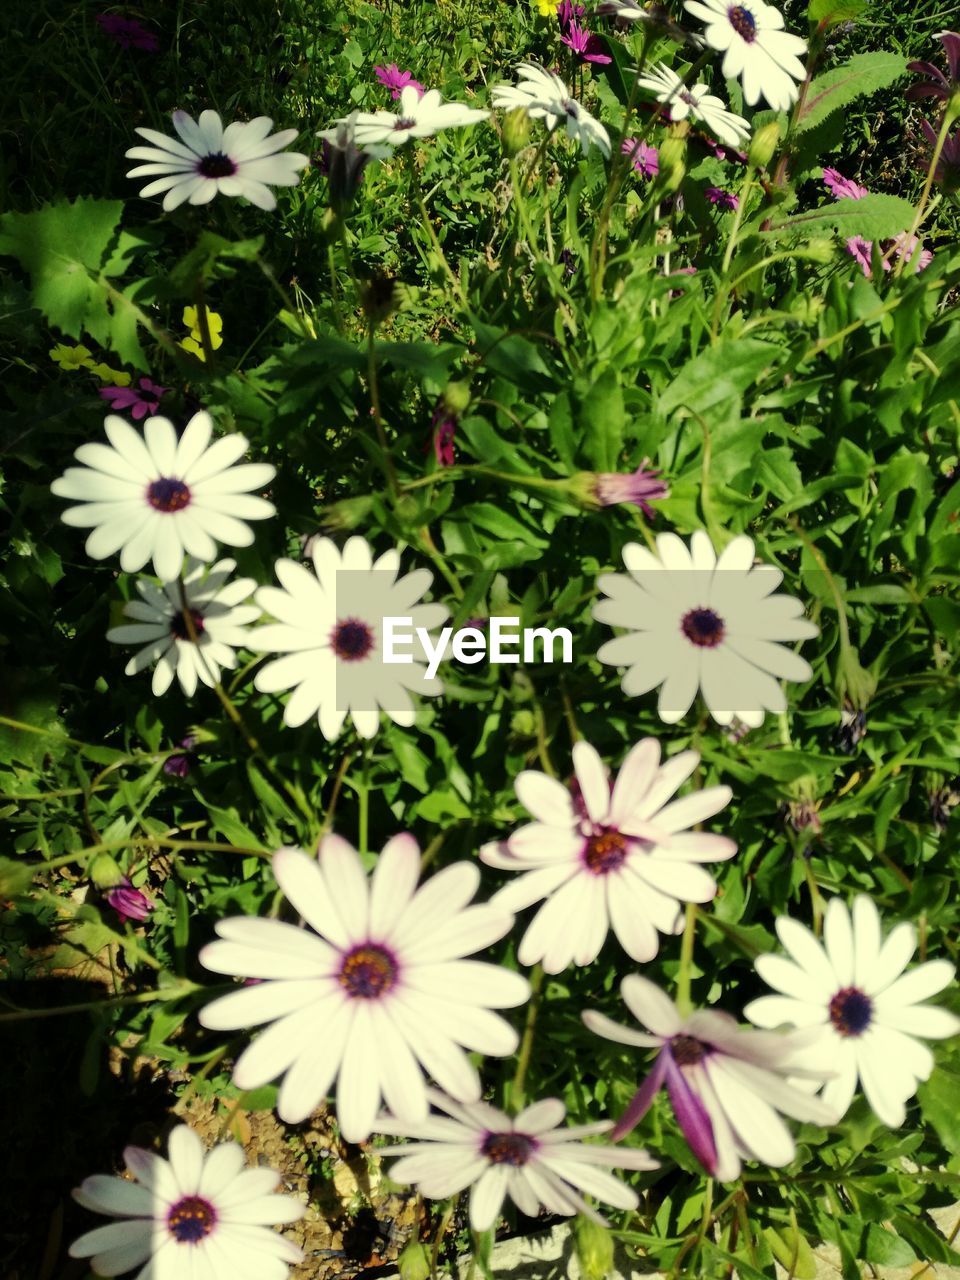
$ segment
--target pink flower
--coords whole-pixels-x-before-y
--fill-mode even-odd
[[[120,884],[109,890],[104,897],[117,914],[122,922],[129,920],[142,921],[146,920],[153,910],[153,904],[149,898],[139,890],[133,887],[128,878],[124,877]]]
[[[395,100],[400,98],[403,88],[410,85],[416,88],[421,98],[425,92],[422,84],[413,78],[412,71],[401,71],[396,63],[392,63],[386,66],[375,66],[373,71],[383,86],[391,90],[391,98]]]
[[[139,388],[112,386],[101,388],[98,394],[110,403],[111,408],[116,411],[130,409],[132,417],[136,420],[142,420],[147,414],[152,415],[158,411],[160,398],[170,389],[159,386],[143,376],[139,381]]]
[[[869,278],[872,273],[872,257],[873,243],[866,240],[860,236],[854,236],[847,239],[846,246],[847,251],[860,265],[865,277]],[[885,268],[889,271],[889,265]]]
[[[611,57],[602,52],[603,45],[599,37],[590,33],[576,21],[571,19],[568,24],[566,33],[561,38],[561,42],[567,45],[581,61],[599,64],[607,64],[612,62]]]
[[[868,189],[852,180],[845,177],[833,168],[825,167],[823,171],[823,180],[826,187],[836,199],[846,198],[859,199],[863,198],[869,194]]]
[[[570,24],[575,22],[583,16],[585,11],[583,6],[579,4],[571,3],[571,0],[562,0],[557,5],[556,9],[558,22],[562,29],[569,27]]]
[[[450,467],[455,465],[455,451],[454,446],[456,418],[452,415],[439,411],[434,414],[434,428],[433,443],[436,460],[441,467]]]
[[[932,251],[922,247],[922,243],[918,236],[911,236],[905,231],[896,236],[884,255],[884,270],[890,270],[892,265],[890,258],[905,259],[908,266],[913,264],[915,257],[917,263],[913,267],[914,272],[918,273],[930,265],[934,256]]]
[[[709,203],[723,210],[736,210],[739,206],[739,199],[735,194],[711,185],[704,190],[705,197]]]
[[[960,190],[960,130],[955,130],[945,138],[937,164],[934,170],[934,181],[943,186],[945,192],[950,194]],[[921,168],[926,173],[938,138],[938,130],[934,129],[926,120],[922,120],[919,124],[931,151],[922,158]]]
[[[658,152],[656,147],[647,144],[641,140],[625,138],[621,145],[621,152],[629,157],[634,170],[647,178],[657,176],[659,169]]]
[[[136,19],[113,14],[98,14],[95,19],[104,35],[126,50],[136,49],[149,53],[157,53],[159,46],[159,42],[156,35],[140,24]]]
[[[930,62],[922,61],[914,61],[907,64],[907,70],[927,77],[926,81],[912,86],[906,91],[906,97],[911,100],[918,100],[927,97],[933,97],[944,101],[948,100],[960,85],[960,34],[943,30],[935,37],[942,41],[947,57],[949,75],[945,76],[939,68]]]
[[[654,469],[647,469],[649,459],[645,459],[634,473],[600,473],[596,475],[594,492],[596,500],[603,507],[624,503],[631,504],[639,508],[649,520],[655,514],[648,502],[669,497],[669,486],[660,479],[660,472]]]

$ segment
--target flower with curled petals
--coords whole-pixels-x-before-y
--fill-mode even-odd
[[[583,153],[587,153],[591,146],[596,146],[606,158],[612,153],[608,131],[572,95],[569,89],[560,77],[537,64],[524,62],[518,65],[516,86],[503,84],[494,86],[491,97],[494,106],[508,110],[523,109],[531,119],[542,119],[550,133],[560,124],[565,124],[568,137],[579,142]]]
[[[357,852],[341,838],[330,834],[321,841],[318,861],[295,849],[282,849],[273,857],[273,870],[281,889],[310,928],[305,930],[276,920],[241,917],[217,923],[218,939],[200,951],[201,963],[214,972],[263,979],[257,985],[237,990],[207,1005],[200,1014],[202,1025],[223,1031],[271,1023],[239,1057],[233,1080],[245,1090],[283,1076],[276,1109],[287,1123],[300,1123],[324,1100],[336,1079],[336,1114],[344,1138],[355,1143],[368,1139],[382,1100],[403,1123],[422,1123],[429,1113],[424,1072],[461,1103],[480,1101],[480,1079],[464,1050],[499,1056],[513,1054],[519,1041],[515,1030],[492,1010],[520,1005],[529,998],[529,984],[521,975],[495,965],[464,959],[505,936],[514,921],[510,913],[492,905],[469,905],[481,879],[476,864],[461,861],[443,869],[418,888],[420,857],[416,840],[404,833],[386,843],[369,880]]]
[[[493,903],[513,912],[546,898],[519,946],[518,959],[528,966],[540,961],[547,973],[559,972],[572,963],[582,965],[594,961],[611,927],[626,952],[637,961],[650,961],[658,952],[658,933],[675,934],[681,922],[680,902],[707,902],[716,895],[716,882],[699,864],[727,859],[737,851],[735,843],[723,836],[686,829],[722,810],[732,796],[729,786],[713,786],[671,802],[676,789],[692,774],[700,759],[695,751],[682,752],[661,764],[659,743],[648,737],[630,750],[612,787],[598,752],[586,742],[578,742],[573,749],[575,781],[570,791],[557,781],[535,771],[523,771],[516,780],[517,796],[536,819],[501,842],[484,845],[479,856],[484,863],[499,869],[524,873],[493,896]]]
[[[295,1222],[304,1216],[306,1205],[292,1196],[274,1193],[281,1175],[269,1167],[246,1168],[243,1148],[233,1142],[220,1143],[205,1152],[198,1135],[185,1124],[170,1133],[167,1159],[137,1146],[127,1146],[123,1156],[132,1179],[103,1175],[90,1175],[72,1195],[83,1208],[118,1219],[113,1223],[93,1229],[76,1240],[69,1249],[70,1257],[88,1259],[95,1276],[119,1276],[144,1265],[136,1280],[165,1280],[176,1275],[206,1280],[284,1280],[288,1265],[302,1262],[303,1252],[293,1243],[266,1227]]]
[[[396,723],[408,727],[414,723],[415,709],[411,694],[434,696],[443,692],[441,680],[427,677],[423,644],[415,637],[400,661],[384,662],[384,618],[410,618],[410,627],[431,630],[448,618],[447,607],[434,603],[417,603],[433,581],[431,572],[423,568],[399,578],[400,556],[393,548],[374,561],[369,543],[355,535],[340,550],[330,538],[314,538],[310,548],[313,570],[286,558],[274,566],[281,588],[265,587],[256,594],[257,603],[278,621],[255,630],[249,643],[255,650],[283,654],[259,670],[254,683],[263,692],[294,689],[284,709],[284,723],[295,728],[316,714],[321,732],[330,741],[339,736],[348,714],[361,737],[374,737],[383,711]]]
[[[795,1143],[780,1115],[826,1125],[838,1119],[832,1107],[784,1078],[795,1075],[819,1084],[830,1071],[813,1068],[797,1071],[793,1058],[805,1037],[742,1029],[729,1014],[713,1009],[696,1010],[684,1018],[665,992],[640,975],[629,975],[621,984],[622,999],[647,1032],[623,1026],[594,1010],[583,1011],[583,1023],[596,1034],[620,1044],[659,1050],[650,1072],[612,1132],[617,1141],[637,1125],[649,1109],[661,1087],[666,1086],[675,1117],[693,1154],[710,1175],[726,1182],[739,1178],[742,1160],[753,1160],[777,1168],[790,1163],[795,1154]]]
[[[822,1099],[842,1116],[850,1106],[859,1079],[873,1112],[888,1126],[898,1129],[905,1121],[907,1101],[930,1075],[934,1064],[930,1050],[915,1037],[943,1039],[960,1033],[960,1019],[946,1009],[919,1003],[947,987],[954,977],[954,966],[944,959],[932,960],[904,973],[917,945],[916,929],[909,923],[898,924],[884,940],[878,911],[871,898],[861,894],[854,900],[852,916],[842,899],[832,898],[825,914],[822,943],[802,924],[782,915],[776,922],[777,934],[789,956],[763,955],[754,962],[758,975],[779,994],[759,997],[746,1006],[745,1016],[756,1025],[765,1028],[787,1025],[813,1030],[815,1039],[793,1060],[798,1067],[819,1066],[835,1074],[823,1089]]]
[[[352,113],[353,133],[356,146],[368,148],[379,146],[399,147],[412,138],[428,138],[447,128],[463,127],[488,118],[488,110],[472,108],[462,103],[443,102],[437,89],[424,90],[417,82],[411,81],[401,88],[396,111],[360,112]]]
[[[542,1205],[548,1212],[568,1216],[579,1213],[603,1225],[604,1219],[583,1200],[584,1192],[623,1210],[637,1208],[637,1194],[598,1165],[650,1172],[660,1166],[643,1150],[579,1142],[580,1137],[608,1132],[613,1126],[611,1121],[561,1128],[567,1110],[558,1098],[547,1098],[526,1107],[513,1118],[486,1103],[460,1104],[432,1089],[427,1098],[443,1115],[432,1114],[422,1123],[404,1124],[388,1114],[377,1118],[376,1132],[413,1138],[414,1142],[377,1149],[378,1156],[401,1156],[388,1172],[391,1180],[402,1185],[415,1184],[424,1197],[442,1200],[470,1186],[470,1226],[479,1233],[495,1226],[505,1199],[509,1196],[523,1215],[536,1218]]]
[[[79,446],[74,457],[85,466],[70,468],[50,486],[55,495],[82,503],[66,509],[61,517],[67,525],[92,528],[84,549],[96,561],[119,552],[122,571],[137,572],[152,558],[156,575],[165,583],[178,577],[186,554],[208,563],[216,557],[216,541],[237,547],[251,545],[254,535],[246,521],[264,519],[276,514],[273,504],[248,492],[271,482],[276,468],[263,462],[235,465],[248,447],[247,439],[237,432],[212,441],[212,419],[203,410],[192,417],[179,438],[170,420],[156,415],[145,424],[142,435],[120,417],[108,416],[104,422],[109,445],[93,442]]]
[[[689,85],[672,69],[661,63],[642,74],[637,74],[636,85],[655,95],[658,101],[669,109],[671,120],[678,122],[688,117],[693,121],[701,121],[715,137],[729,146],[736,147],[750,135],[749,124],[744,118],[728,110],[720,98],[710,93],[707,85],[703,83]]]
[[[294,186],[299,182],[299,171],[308,164],[308,155],[282,150],[298,136],[295,128],[272,135],[273,119],[260,116],[248,122],[235,122],[224,127],[217,111],[204,110],[197,121],[180,109],[171,116],[178,139],[148,128],[138,126],[134,131],[153,145],[132,147],[125,152],[126,158],[144,161],[127,172],[127,178],[152,178],[138,193],[145,198],[164,192],[163,211],[170,212],[185,202],[195,205],[209,203],[217,194],[244,198],[267,212],[277,207],[271,186]]]
[[[766,710],[778,713],[786,709],[786,697],[776,678],[803,681],[812,678],[810,664],[782,644],[820,634],[816,625],[802,617],[802,603],[789,597],[772,594],[784,577],[776,567],[754,564],[754,543],[745,534],[732,539],[718,557],[707,533],[696,531],[688,547],[675,533],[659,534],[656,554],[635,543],[627,544],[622,555],[629,575],[605,574],[597,582],[606,597],[593,608],[596,621],[627,629],[627,633],[605,643],[598,652],[600,662],[627,667],[621,686],[632,697],[660,686],[658,714],[665,723],[676,723],[686,714],[700,690],[713,719],[726,726],[736,717],[751,728],[761,725]]]

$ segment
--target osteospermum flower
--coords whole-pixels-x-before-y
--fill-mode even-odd
[[[439,91],[432,89],[424,92],[415,83],[409,83],[401,89],[398,108],[395,112],[383,111],[373,113],[359,112],[352,114],[355,143],[361,147],[380,144],[399,147],[412,138],[430,137],[447,128],[464,126],[489,118],[489,111],[469,107],[459,103],[443,103]]]
[[[527,62],[519,64],[517,86],[500,84],[493,87],[491,100],[494,106],[509,110],[524,109],[531,118],[542,119],[550,133],[560,122],[565,122],[568,137],[579,142],[584,154],[593,146],[597,146],[605,157],[610,157],[611,145],[606,129],[571,95],[570,91],[560,78],[537,64]]]
[[[244,521],[264,519],[276,513],[271,503],[248,492],[267,484],[275,476],[274,466],[264,463],[235,464],[249,445],[244,435],[230,434],[212,442],[212,419],[204,410],[192,417],[179,440],[171,421],[157,415],[146,422],[142,436],[120,417],[108,416],[104,422],[109,444],[89,443],[80,446],[73,456],[86,467],[69,469],[50,486],[56,496],[79,500],[82,505],[70,507],[61,515],[67,525],[93,528],[86,541],[86,553],[98,561],[120,551],[121,568],[128,573],[141,569],[151,557],[158,577],[169,582],[179,575],[186,553],[208,563],[216,557],[216,540],[232,546],[247,546],[253,542],[253,532]]]
[[[783,573],[769,565],[754,566],[754,543],[744,535],[734,538],[718,557],[706,532],[696,531],[688,547],[675,533],[659,534],[656,555],[635,542],[624,547],[623,557],[629,576],[609,573],[598,578],[598,587],[608,596],[594,607],[595,620],[628,629],[628,633],[605,643],[598,652],[600,662],[627,667],[621,686],[632,697],[660,686],[658,714],[665,723],[676,723],[689,710],[699,689],[714,720],[726,726],[735,716],[752,728],[762,724],[765,709],[779,714],[787,704],[777,679],[805,681],[813,676],[808,662],[780,644],[819,635],[816,625],[802,617],[802,604],[792,598],[771,594],[782,580]]]
[[[115,385],[102,388],[97,393],[116,411],[129,409],[134,420],[140,421],[147,415],[153,415],[158,411],[160,399],[169,389],[155,384],[149,377],[140,377],[137,388],[127,385]]]
[[[851,179],[845,177],[836,170],[830,167],[823,167],[823,182],[828,191],[837,199],[847,198],[862,199],[870,194],[868,189]]]
[[[946,102],[960,86],[960,33],[945,31],[937,32],[935,37],[942,42],[947,58],[948,72],[946,76],[935,64],[925,61],[913,61],[907,64],[907,70],[925,76],[925,80],[908,88],[905,96],[911,100],[919,100],[926,97],[933,97]]]
[[[105,899],[117,914],[122,923],[131,920],[141,922],[145,921],[154,909],[153,903],[142,891],[134,887],[128,877],[123,877],[119,884],[110,888],[104,895]]]
[[[136,19],[116,14],[97,14],[95,19],[103,34],[127,51],[135,49],[148,53],[156,53],[159,48],[159,41],[156,35],[145,27]]]
[[[613,786],[595,748],[581,741],[573,749],[575,780],[572,792],[557,781],[535,771],[521,771],[515,784],[518,797],[536,820],[516,831],[505,841],[483,845],[479,856],[486,865],[523,873],[494,896],[493,903],[513,912],[546,898],[519,946],[518,959],[528,966],[540,960],[548,973],[559,972],[571,963],[582,965],[595,960],[610,928],[633,960],[648,961],[658,953],[658,932],[674,934],[680,923],[679,902],[708,902],[716,893],[716,882],[699,864],[727,859],[736,852],[736,843],[722,836],[686,829],[715,814],[727,804],[732,794],[728,786],[711,787],[667,803],[700,762],[696,751],[681,752],[661,765],[659,743],[648,737],[630,750]]]
[[[659,160],[657,148],[638,139],[624,138],[621,144],[621,152],[628,157],[633,170],[645,177],[655,177],[659,171]]]
[[[649,460],[645,458],[633,473],[580,473],[572,479],[577,482],[579,494],[586,505],[604,507],[622,504],[634,505],[650,520],[656,514],[650,502],[668,498],[670,493],[669,487],[661,478],[658,470],[649,467]]]
[[[786,110],[797,100],[798,91],[797,82],[802,81],[807,73],[799,58],[807,53],[806,41],[784,31],[783,17],[777,9],[761,0],[739,0],[738,4],[726,0],[683,0],[687,11],[707,24],[704,38],[709,46],[724,53],[721,71],[725,78],[741,77],[745,103],[752,106],[763,96],[775,111]]]
[[[289,1195],[273,1194],[281,1175],[268,1167],[246,1168],[243,1149],[235,1142],[220,1143],[205,1153],[199,1137],[185,1124],[170,1133],[167,1159],[141,1147],[127,1146],[123,1157],[134,1180],[104,1175],[89,1176],[72,1195],[85,1209],[119,1219],[84,1234],[69,1247],[70,1257],[91,1259],[91,1269],[98,1276],[117,1276],[147,1264],[138,1274],[138,1280],[164,1280],[175,1275],[207,1280],[235,1280],[254,1276],[282,1280],[289,1265],[303,1260],[300,1248],[266,1226],[297,1222],[307,1206]]]
[[[904,973],[917,945],[916,931],[910,923],[900,923],[883,939],[879,914],[872,900],[862,894],[854,900],[852,917],[842,899],[832,898],[826,910],[822,944],[804,925],[781,915],[775,927],[789,958],[765,954],[754,963],[760,977],[780,994],[760,997],[746,1007],[745,1016],[759,1027],[775,1027],[782,1024],[815,1029],[813,1041],[794,1057],[797,1066],[816,1066],[835,1074],[823,1088],[822,1099],[841,1116],[847,1112],[859,1081],[875,1114],[893,1129],[904,1124],[907,1100],[915,1093],[918,1082],[928,1079],[935,1063],[929,1049],[914,1037],[941,1039],[960,1033],[960,1020],[947,1010],[919,1003],[944,989],[954,977],[954,967],[946,960],[930,961]]]
[[[138,126],[134,131],[153,145],[132,147],[125,152],[126,158],[146,161],[127,172],[127,178],[152,177],[139,192],[142,198],[164,193],[162,208],[169,213],[186,201],[195,205],[207,203],[218,194],[244,198],[264,210],[273,210],[277,203],[270,186],[293,186],[299,182],[299,172],[309,162],[306,155],[282,150],[298,136],[295,128],[272,135],[273,119],[260,116],[248,122],[233,122],[225,128],[217,111],[204,110],[197,121],[179,109],[171,116],[178,140],[148,128]]]
[[[580,61],[597,64],[608,64],[612,61],[611,57],[603,52],[603,44],[601,39],[571,17],[565,24],[565,32],[561,37],[561,42],[568,46]]]
[[[580,1143],[580,1137],[608,1132],[613,1126],[611,1121],[562,1128],[567,1109],[559,1099],[548,1098],[527,1106],[513,1118],[484,1102],[461,1105],[435,1090],[429,1090],[427,1099],[445,1115],[432,1115],[419,1124],[405,1124],[388,1115],[378,1116],[375,1127],[378,1132],[413,1138],[415,1142],[377,1149],[378,1156],[401,1156],[389,1169],[389,1179],[402,1185],[415,1184],[424,1197],[441,1200],[470,1187],[469,1216],[472,1229],[481,1233],[495,1226],[508,1195],[520,1211],[533,1219],[543,1206],[549,1212],[567,1216],[580,1213],[603,1224],[604,1219],[583,1200],[584,1192],[623,1210],[637,1208],[637,1194],[598,1165],[645,1171],[660,1167],[644,1150]]]
[[[340,551],[328,537],[313,540],[310,549],[314,572],[291,560],[279,560],[275,567],[281,588],[261,588],[256,601],[278,621],[256,630],[250,643],[255,650],[284,654],[259,670],[254,684],[263,692],[294,691],[284,710],[284,723],[296,728],[316,713],[321,731],[329,741],[339,736],[348,713],[360,735],[369,738],[376,734],[382,710],[396,723],[410,727],[416,714],[411,692],[432,697],[442,692],[442,682],[427,678],[422,645],[416,640],[410,648],[410,663],[384,663],[384,617],[411,618],[411,627],[432,630],[448,617],[447,607],[434,603],[416,603],[432,583],[432,574],[424,568],[399,578],[400,553],[392,548],[374,561],[370,547],[362,537],[353,536]]]
[[[637,76],[637,86],[654,94],[661,103],[669,106],[671,118],[676,122],[688,117],[701,122],[720,140],[733,148],[749,137],[749,124],[744,118],[729,111],[724,105],[721,99],[710,93],[707,85],[702,83],[687,86],[679,75],[664,64],[658,64],[648,72]]]
[[[583,1023],[596,1034],[623,1045],[659,1049],[653,1067],[612,1132],[617,1141],[641,1121],[661,1088],[666,1086],[675,1117],[691,1150],[710,1175],[726,1182],[739,1177],[742,1160],[754,1160],[776,1168],[790,1163],[795,1153],[795,1143],[781,1116],[828,1125],[838,1118],[827,1103],[786,1082],[786,1074],[821,1081],[828,1072],[811,1069],[798,1072],[791,1057],[797,1052],[798,1038],[741,1028],[729,1014],[713,1009],[698,1010],[685,1017],[654,983],[636,974],[625,978],[620,991],[627,1006],[647,1032],[624,1027],[595,1010],[582,1013]]]
[[[186,697],[193,697],[199,681],[212,689],[219,681],[222,668],[233,670],[237,664],[235,649],[248,645],[248,625],[261,615],[259,607],[246,602],[258,584],[252,578],[229,579],[237,563],[231,559],[221,560],[209,569],[187,557],[182,581],[158,586],[145,578],[137,578],[136,586],[141,599],[126,603],[123,613],[134,622],[109,629],[106,639],[115,643],[144,645],[126,665],[125,674],[132,675],[153,665],[152,694],[162,697],[176,676]],[[188,614],[197,640],[192,639],[187,619]]]
[[[402,90],[408,85],[413,86],[422,97],[424,90],[422,84],[414,78],[411,71],[401,71],[395,62],[387,65],[374,67],[374,73],[382,85],[391,90],[391,97],[394,101],[400,98]]]
[[[317,860],[296,849],[282,849],[272,859],[278,885],[310,927],[309,931],[271,919],[241,917],[216,924],[220,939],[201,950],[200,961],[211,971],[266,980],[213,1001],[199,1015],[205,1027],[230,1030],[271,1022],[237,1060],[233,1078],[240,1088],[252,1088],[284,1075],[276,1108],[285,1122],[298,1123],[311,1114],[337,1080],[336,1118],[347,1141],[364,1141],[372,1131],[381,1100],[404,1123],[423,1123],[429,1114],[423,1071],[460,1102],[479,1102],[481,1081],[463,1049],[498,1056],[513,1054],[519,1040],[513,1028],[491,1010],[525,1003],[530,984],[520,975],[499,966],[463,959],[503,937],[512,925],[512,915],[491,905],[469,905],[481,879],[476,864],[463,862],[447,866],[418,889],[420,853],[413,837],[404,833],[386,843],[369,880],[356,850],[333,834],[322,839]]]
[[[722,210],[735,211],[739,206],[739,199],[736,194],[714,186],[709,186],[704,189],[704,196],[709,203]]]

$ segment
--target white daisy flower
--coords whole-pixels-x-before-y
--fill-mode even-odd
[[[707,85],[702,83],[687,86],[679,75],[664,64],[658,64],[645,74],[638,74],[637,84],[655,95],[660,102],[668,105],[672,120],[679,121],[689,117],[694,121],[701,121],[718,140],[732,147],[737,147],[750,136],[750,127],[746,119],[728,110],[720,98],[710,93]]]
[[[573,747],[575,781],[571,790],[540,772],[524,771],[516,778],[516,794],[535,819],[502,842],[485,845],[478,856],[489,866],[525,873],[494,895],[493,904],[514,912],[546,898],[521,942],[517,959],[526,966],[541,961],[547,973],[558,973],[571,964],[583,965],[595,960],[611,927],[625,950],[636,961],[650,961],[658,952],[658,933],[675,934],[682,924],[679,902],[708,902],[717,892],[716,882],[699,864],[727,859],[736,852],[736,844],[725,837],[686,829],[718,813],[732,798],[729,786],[714,786],[667,803],[700,762],[696,751],[683,751],[661,765],[659,743],[650,737],[632,747],[613,786],[597,751],[584,741]]]
[[[579,142],[584,154],[592,146],[597,146],[605,157],[610,157],[611,147],[608,131],[571,94],[569,89],[559,77],[536,64],[524,62],[518,65],[518,85],[496,85],[492,91],[492,102],[495,107],[511,110],[519,108],[525,110],[531,118],[543,120],[550,132],[560,123],[565,123],[568,137]]]
[[[755,967],[762,980],[782,994],[757,998],[745,1008],[745,1017],[762,1028],[786,1024],[815,1029],[813,1042],[793,1059],[798,1066],[818,1065],[836,1074],[824,1087],[822,1098],[841,1116],[848,1110],[859,1079],[873,1112],[887,1125],[896,1129],[905,1122],[906,1102],[915,1094],[918,1082],[928,1080],[934,1064],[931,1051],[914,1037],[941,1039],[960,1033],[960,1020],[947,1010],[919,1003],[944,989],[954,977],[954,967],[946,960],[929,961],[903,973],[917,946],[916,930],[910,923],[897,924],[884,941],[879,916],[873,900],[861,894],[854,901],[852,919],[844,901],[832,898],[826,911],[822,945],[806,927],[786,916],[776,921],[777,933],[790,959],[769,954],[758,958]]]
[[[624,692],[633,697],[660,686],[658,714],[665,723],[676,723],[686,714],[700,689],[712,717],[723,726],[735,719],[754,729],[763,722],[765,709],[779,714],[787,705],[779,680],[808,681],[813,674],[808,662],[781,644],[819,635],[816,625],[802,617],[802,603],[789,597],[771,594],[782,581],[782,572],[769,565],[754,565],[754,542],[744,534],[733,539],[718,557],[707,533],[696,531],[688,547],[672,532],[657,536],[657,556],[635,542],[624,547],[623,558],[630,575],[604,574],[597,583],[607,597],[593,608],[595,620],[630,631],[602,645],[597,656],[602,663],[628,667],[621,684]]]
[[[260,616],[260,608],[252,604],[243,604],[258,586],[253,578],[228,580],[237,563],[227,558],[208,568],[187,557],[183,581],[158,585],[141,577],[135,583],[141,599],[125,603],[123,613],[135,622],[109,629],[106,639],[119,644],[145,644],[126,665],[125,674],[132,675],[155,664],[152,686],[153,696],[163,696],[176,676],[186,697],[193,697],[199,681],[211,688],[220,680],[221,668],[233,670],[237,664],[235,649],[248,646],[247,625]],[[198,642],[192,640],[186,618],[189,611]]]
[[[566,1114],[564,1103],[553,1097],[528,1105],[514,1118],[483,1102],[461,1105],[435,1090],[428,1090],[429,1101],[446,1115],[431,1115],[420,1123],[404,1123],[387,1114],[377,1117],[376,1131],[418,1140],[411,1143],[376,1149],[378,1156],[402,1156],[389,1170],[389,1179],[402,1185],[415,1184],[422,1195],[430,1199],[445,1199],[471,1186],[469,1210],[471,1228],[479,1233],[495,1226],[507,1195],[522,1213],[535,1218],[542,1206],[552,1213],[568,1216],[580,1213],[602,1224],[605,1220],[583,1200],[584,1192],[624,1211],[637,1208],[637,1194],[598,1165],[650,1172],[660,1165],[643,1150],[580,1143],[579,1138],[607,1132],[614,1127],[610,1121],[561,1128]]]
[[[674,1114],[690,1149],[709,1174],[726,1183],[739,1177],[742,1160],[756,1161],[774,1167],[783,1167],[795,1157],[795,1143],[780,1114],[819,1124],[832,1124],[837,1118],[833,1108],[783,1078],[789,1074],[821,1081],[830,1072],[816,1069],[797,1070],[794,1058],[803,1036],[760,1032],[739,1027],[730,1015],[714,1009],[697,1010],[684,1018],[669,997],[650,981],[638,975],[630,975],[621,983],[622,998],[647,1033],[624,1027],[596,1011],[583,1011],[583,1023],[593,1032],[616,1043],[659,1050],[651,1071],[612,1132],[618,1141],[642,1119],[662,1086],[666,1086]]]
[[[683,0],[687,11],[707,24],[704,37],[708,45],[725,54],[721,71],[725,78],[741,77],[744,99],[748,105],[755,105],[762,96],[775,111],[787,110],[798,98],[797,82],[805,80],[806,72],[799,58],[807,53],[806,41],[784,31],[784,19],[778,10],[760,0],[746,0],[733,4],[726,0]]]
[[[433,697],[443,692],[441,680],[426,677],[423,645],[417,640],[402,653],[414,660],[407,663],[384,663],[383,618],[408,617],[412,627],[427,631],[441,625],[449,615],[446,606],[435,603],[416,604],[433,581],[431,572],[422,568],[398,579],[400,556],[396,549],[388,550],[374,562],[369,544],[360,535],[349,538],[341,552],[330,538],[315,538],[310,551],[314,572],[287,558],[274,565],[281,588],[262,588],[255,597],[263,609],[279,621],[257,629],[249,642],[253,650],[285,654],[259,670],[254,683],[261,692],[295,691],[284,708],[284,723],[296,728],[316,713],[322,734],[330,741],[338,736],[349,713],[359,735],[368,739],[376,734],[382,710],[396,723],[408,727],[414,723],[415,707],[409,691]]]
[[[311,1115],[337,1079],[336,1112],[343,1136],[354,1143],[368,1139],[382,1100],[405,1123],[423,1123],[428,1113],[424,1071],[460,1102],[479,1101],[481,1080],[463,1050],[499,1056],[513,1054],[519,1041],[515,1030],[491,1009],[517,1006],[529,999],[529,984],[521,975],[496,965],[463,959],[502,938],[511,928],[513,916],[491,905],[469,905],[481,879],[477,865],[461,861],[445,868],[417,889],[421,858],[416,841],[406,833],[387,842],[368,881],[357,851],[334,834],[321,840],[318,861],[295,849],[281,849],[273,858],[273,870],[281,889],[309,926],[309,930],[270,919],[242,917],[217,923],[219,939],[200,951],[201,963],[214,972],[267,980],[212,1001],[199,1015],[204,1026],[222,1031],[273,1022],[240,1056],[233,1073],[239,1088],[252,1089],[283,1075],[277,1107],[281,1119],[296,1124]]]
[[[132,1180],[99,1174],[86,1178],[72,1196],[85,1208],[121,1220],[85,1233],[69,1247],[71,1258],[90,1258],[92,1271],[99,1276],[119,1276],[145,1264],[136,1280],[164,1280],[175,1275],[205,1280],[281,1280],[288,1275],[288,1265],[303,1261],[300,1248],[266,1226],[295,1222],[304,1216],[306,1206],[291,1196],[273,1193],[281,1176],[270,1167],[246,1168],[243,1149],[234,1142],[219,1143],[206,1153],[198,1136],[185,1124],[170,1133],[167,1160],[141,1147],[127,1146],[123,1155]]]
[[[111,444],[87,443],[75,450],[76,459],[90,469],[70,468],[50,486],[53,494],[83,503],[65,510],[61,517],[67,525],[94,528],[86,540],[86,553],[97,561],[120,551],[120,565],[124,572],[137,572],[152,558],[157,577],[169,582],[179,575],[186,553],[206,563],[216,559],[216,540],[231,546],[249,546],[255,536],[245,520],[260,520],[276,514],[273,504],[248,492],[271,482],[276,468],[263,462],[234,465],[249,446],[242,434],[225,435],[211,444],[212,422],[208,412],[194,414],[179,440],[171,421],[159,416],[150,417],[141,434],[118,416],[107,416],[104,429]]]
[[[299,182],[299,171],[308,164],[308,155],[282,150],[297,137],[297,129],[288,129],[269,137],[274,122],[268,117],[258,117],[248,122],[233,122],[224,129],[220,116],[213,110],[204,110],[197,121],[179,109],[171,116],[179,141],[150,128],[138,127],[134,130],[153,146],[136,146],[125,151],[126,158],[146,161],[127,172],[127,178],[155,177],[138,192],[142,198],[165,192],[162,208],[169,213],[186,201],[195,205],[207,203],[216,195],[241,196],[264,210],[274,210],[277,201],[269,186],[294,186]]]
[[[432,137],[442,129],[465,126],[489,118],[489,111],[470,107],[460,103],[442,103],[439,91],[432,89],[420,94],[419,87],[409,83],[401,91],[396,111],[356,112],[338,122],[352,121],[354,142],[358,146],[370,149],[380,143],[399,148],[411,138]]]

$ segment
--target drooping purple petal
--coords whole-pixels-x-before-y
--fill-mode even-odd
[[[619,1141],[637,1125],[649,1109],[656,1095],[662,1087],[667,1070],[667,1063],[673,1061],[665,1048],[658,1054],[651,1071],[633,1097],[611,1133],[611,1141]]]
[[[660,1056],[665,1062],[664,1071],[668,1093],[675,1116],[683,1134],[693,1154],[709,1174],[713,1175],[717,1167],[717,1152],[710,1119],[702,1103],[693,1091],[667,1047]]]

